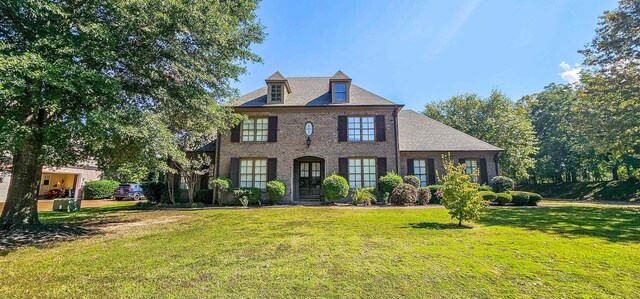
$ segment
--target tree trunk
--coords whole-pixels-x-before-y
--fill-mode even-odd
[[[458,225],[458,226],[462,226],[462,221],[460,218]]]
[[[37,192],[43,166],[40,162],[39,155],[41,151],[43,142],[42,137],[39,133],[32,133],[32,135],[25,138],[23,145],[19,152],[14,153],[12,164],[12,174],[7,197],[0,220],[0,227],[6,230],[18,227],[35,225],[39,224],[37,210]]]
[[[618,165],[616,164],[615,163],[612,167],[612,177],[614,181],[618,181],[619,179],[618,169]]]

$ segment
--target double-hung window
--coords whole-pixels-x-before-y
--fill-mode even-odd
[[[422,187],[427,186],[427,161],[425,160],[414,160],[414,175],[420,179],[420,184]]]
[[[242,126],[242,142],[253,142],[268,141],[268,118],[253,118],[243,121]]]
[[[466,168],[465,173],[469,175],[470,175],[470,181],[472,182],[476,182],[477,180],[477,176],[479,172],[478,164],[477,160],[465,160]]]
[[[376,176],[376,158],[350,158],[348,161],[348,170],[349,184],[350,188],[358,188],[375,187],[377,179]]]
[[[271,102],[272,101],[278,102],[282,101],[282,85],[280,84],[272,84],[274,85],[270,85]]]
[[[266,189],[267,173],[267,159],[240,159],[240,187],[253,187],[262,189]]]
[[[336,103],[337,102],[340,102],[347,101],[347,88],[346,83],[336,83],[334,86],[335,90],[334,94]]]
[[[375,125],[373,116],[364,116],[362,117],[348,117],[348,141],[375,141]]]

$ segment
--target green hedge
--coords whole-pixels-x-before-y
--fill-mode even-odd
[[[391,202],[397,205],[414,204],[417,200],[418,193],[417,192],[417,188],[412,185],[406,183],[402,183],[395,188],[391,194],[390,197]]]
[[[194,199],[193,201],[197,203],[201,203],[209,205],[212,204],[213,196],[213,190],[211,189],[200,189],[202,190],[197,190],[194,195]]]
[[[495,202],[499,204],[500,205],[504,205],[512,201],[512,197],[510,194],[504,193],[496,193],[496,198]]]
[[[378,184],[377,186],[380,191],[391,194],[395,188],[399,185],[403,183],[403,179],[400,176],[393,172],[387,172],[387,174],[383,176],[378,180]]]
[[[345,178],[336,174],[333,174],[326,178],[325,178],[322,184],[322,189],[324,193],[325,199],[328,203],[333,203],[337,200],[343,199],[348,196],[349,190],[349,184]]]
[[[510,193],[512,197],[512,200],[515,205],[522,206],[528,205],[531,206],[536,206],[539,201],[542,200],[542,196],[536,193],[520,191],[511,191]]]
[[[98,180],[94,181],[90,181],[85,183],[84,190],[84,199],[96,199],[111,198],[114,194],[115,189],[119,186],[119,182],[111,180]]]
[[[491,191],[479,191],[478,194],[481,197],[485,200],[491,201],[495,201],[496,199],[496,193],[495,193]]]
[[[441,199],[442,191],[440,190],[444,187],[441,185],[429,185],[431,186],[426,186],[430,189],[432,197],[431,195],[431,198],[430,203],[437,204],[439,204]]]
[[[167,187],[166,183],[160,182],[141,182],[141,186],[146,199],[150,202],[155,203],[160,203],[162,198],[162,194],[166,191]]]
[[[404,184],[405,183],[409,184],[417,188],[420,188],[421,183],[420,179],[416,176],[410,175],[403,177]]]
[[[286,186],[284,182],[277,180],[273,180],[268,182],[267,182],[266,186],[268,197],[271,203],[276,204],[278,204],[280,201],[284,196],[286,192]]]

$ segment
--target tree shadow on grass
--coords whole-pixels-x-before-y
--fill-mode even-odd
[[[4,256],[8,254],[12,251],[20,247],[31,246],[42,248],[54,245],[61,242],[74,240],[83,237],[97,235],[105,233],[105,227],[109,226],[134,222],[134,220],[126,220],[115,213],[126,211],[133,211],[140,212],[144,211],[131,206],[113,206],[111,207],[85,208],[78,212],[69,213],[67,212],[39,212],[39,218],[42,224],[37,226],[19,228],[7,231],[0,229],[0,256]]]
[[[521,208],[507,208],[491,209],[477,222],[486,226],[508,226],[532,230],[555,233],[568,237],[596,237],[612,242],[640,242],[640,209],[628,208],[614,208],[580,207],[570,206],[565,207]]]
[[[472,228],[465,225],[460,226],[455,223],[450,223],[428,222],[421,222],[419,223],[409,223],[409,226],[405,228],[424,229],[433,229],[437,230],[452,229],[470,229]]]

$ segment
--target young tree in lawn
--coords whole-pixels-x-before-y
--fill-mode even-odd
[[[447,209],[452,219],[454,218],[458,220],[458,225],[462,227],[462,222],[477,219],[479,218],[481,212],[487,207],[488,203],[482,199],[478,193],[478,184],[470,181],[470,176],[475,174],[468,175],[465,171],[466,164],[455,165],[449,156],[443,156],[442,159],[446,173],[442,179],[442,184],[443,196],[440,203]]]
[[[251,50],[251,45],[263,41],[264,32],[256,17],[257,1],[250,0],[228,1],[102,1],[22,1],[10,0],[0,3],[0,147],[3,157],[9,155],[12,173],[9,193],[0,220],[2,229],[37,224],[37,187],[43,165],[61,166],[92,158],[102,167],[121,165],[132,161],[158,167],[167,167],[161,162],[183,156],[176,140],[186,133],[201,136],[206,133],[213,134],[234,124],[233,111],[220,105],[238,94],[229,84],[245,71],[245,63],[261,60]]]

